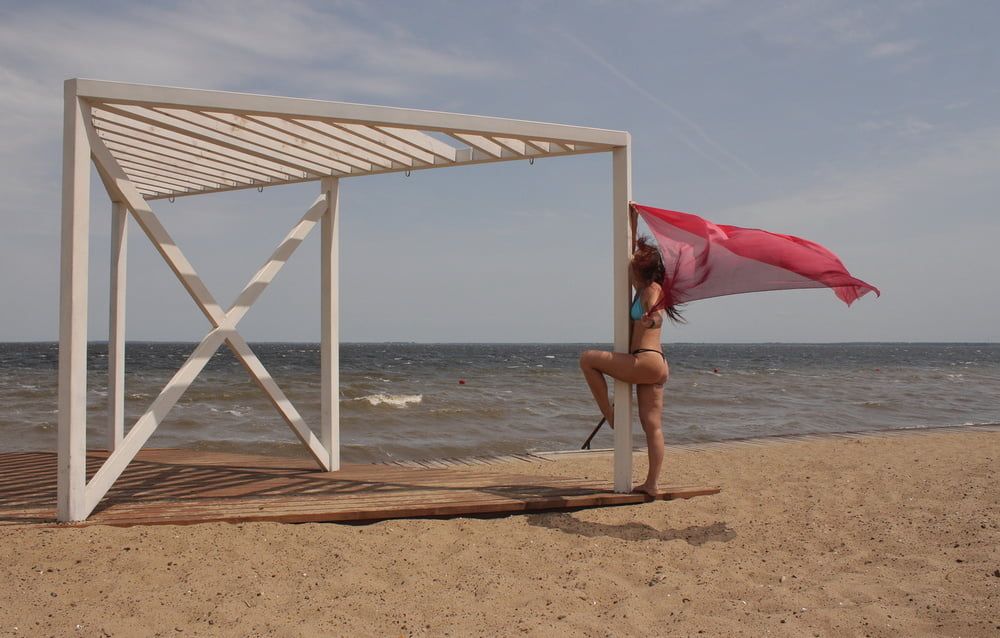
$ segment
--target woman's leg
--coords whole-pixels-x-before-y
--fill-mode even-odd
[[[613,411],[608,395],[608,385],[604,375],[606,374],[616,379],[634,384],[649,383],[660,378],[663,374],[662,369],[654,357],[648,356],[639,357],[628,354],[593,350],[588,350],[581,355],[579,364],[601,413],[613,428]]]
[[[646,481],[634,489],[655,496],[658,488],[658,480],[662,466],[664,455],[664,442],[662,430],[663,384],[643,384],[636,387],[639,418],[646,436],[649,461],[649,466]]]

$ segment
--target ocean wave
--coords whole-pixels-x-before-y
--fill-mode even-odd
[[[417,404],[422,403],[423,395],[395,395],[380,393],[377,394],[367,395],[353,399],[356,401],[366,401],[372,406],[387,405],[399,408],[407,407],[410,404]]]

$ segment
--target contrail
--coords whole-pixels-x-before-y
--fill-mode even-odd
[[[710,137],[700,125],[690,119],[661,99],[648,91],[586,44],[571,34],[559,28],[553,28],[554,31],[569,40],[590,57],[608,70],[613,75],[642,96],[662,109],[692,130],[711,148],[755,177],[760,177],[748,164]],[[726,170],[732,172],[733,167],[705,150],[686,135],[679,131],[669,131],[690,148],[704,157]]]

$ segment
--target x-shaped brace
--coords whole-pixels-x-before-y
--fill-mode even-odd
[[[228,311],[223,310],[144,199],[115,160],[94,129],[86,112],[85,123],[94,161],[109,193],[124,204],[213,327],[202,340],[90,481],[86,489],[86,509],[91,512],[222,344],[226,343],[254,380],[320,466],[326,470],[331,469],[331,454],[310,429],[235,327],[329,208],[325,195],[320,195],[275,250],[269,259],[248,282]]]

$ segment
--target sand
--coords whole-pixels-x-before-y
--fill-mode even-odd
[[[525,635],[530,636],[1000,636],[1000,434],[982,431],[856,440],[833,439],[766,446],[734,446],[703,452],[668,452],[666,473],[673,482],[722,484],[721,495],[633,506],[488,519],[406,520],[359,526],[328,524],[209,524],[183,527],[91,528],[0,527],[0,636],[340,636],[344,635],[423,636]],[[518,471],[574,476],[609,477],[610,457],[595,455],[515,467]],[[636,477],[645,473],[641,455],[637,456]]]

